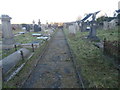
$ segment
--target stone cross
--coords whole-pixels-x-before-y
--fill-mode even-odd
[[[41,23],[39,18],[38,23],[38,28],[40,32],[41,30]]]
[[[14,39],[13,38],[14,36],[12,32],[11,22],[10,21],[11,19],[12,18],[7,15],[2,15],[0,19],[1,19],[2,25],[2,30],[3,44],[6,45],[10,45],[14,44]]]
[[[95,19],[96,18],[96,14],[94,12],[92,16],[91,29],[89,33],[88,38],[92,39],[93,40],[99,40],[99,39],[96,35],[96,25],[97,27]]]

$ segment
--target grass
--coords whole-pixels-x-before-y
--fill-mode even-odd
[[[97,35],[101,40],[105,40],[103,39],[105,38],[110,41],[118,40],[116,41],[118,41],[119,32],[118,31],[120,28],[120,27],[116,27],[115,29],[105,30],[97,30]]]
[[[82,76],[84,80],[85,86],[87,88],[117,88],[118,86],[118,72],[115,68],[112,62],[112,60],[108,60],[108,58],[105,58],[101,51],[96,47],[94,46],[92,42],[87,41],[82,38],[83,37],[88,35],[88,32],[77,32],[76,36],[74,37],[69,36],[68,31],[69,30],[64,30],[69,44],[72,50],[73,50],[73,54],[75,55],[76,59],[75,58],[77,65],[78,69],[81,73]],[[99,37],[103,39],[104,39],[105,36],[106,38],[112,40],[110,39],[111,37],[113,41],[114,40],[117,39],[116,33],[117,35],[117,30],[111,30],[110,32],[108,31],[100,30],[102,31],[98,31],[98,37]],[[116,36],[114,38],[110,36],[110,33],[115,33],[112,35]]]
[[[33,37],[32,34],[36,32],[31,32],[27,33],[17,36],[14,38],[16,42],[24,44],[22,43],[30,43],[34,41],[40,41],[42,40],[37,40],[36,37]]]

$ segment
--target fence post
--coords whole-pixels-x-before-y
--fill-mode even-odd
[[[32,50],[34,53],[34,46],[32,42]]]
[[[20,52],[21,54],[22,59],[24,60],[24,57],[22,49]]]
[[[104,47],[103,51],[105,55],[106,53],[106,39],[105,37],[103,41],[104,42],[104,46],[103,49]]]
[[[17,51],[17,47],[18,46],[14,45],[15,51]]]

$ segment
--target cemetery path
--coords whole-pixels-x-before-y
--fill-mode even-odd
[[[70,58],[70,52],[67,45],[67,42],[66,42],[64,34],[62,30],[58,30],[55,35],[53,39],[50,43],[48,48],[45,52],[43,57],[42,55],[42,57],[39,61],[36,67],[33,71],[29,78],[28,79],[23,86],[23,88],[79,88],[79,85],[77,81],[75,70],[73,66],[72,60]]]

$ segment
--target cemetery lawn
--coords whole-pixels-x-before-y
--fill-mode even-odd
[[[97,30],[97,35],[101,40],[105,40],[103,39],[106,38],[106,40],[113,41],[117,40],[118,42],[118,37],[120,32],[117,31],[120,30],[120,27],[116,27],[115,29],[107,30]]]
[[[66,35],[67,40],[73,52],[73,54],[75,57],[75,58],[77,65],[76,65],[82,77],[86,88],[118,88],[118,71],[114,66],[110,59],[106,58],[103,54],[101,50],[93,45],[93,42],[91,42],[83,38],[83,37],[88,35],[88,32],[77,32],[75,37],[72,37],[68,35],[68,30],[64,30]],[[117,29],[115,30],[107,30],[109,31],[101,30],[97,31],[98,33],[98,37],[103,40],[106,36],[107,40],[115,40],[119,39],[117,38],[118,33]]]
[[[22,34],[18,36],[15,36],[15,39],[16,43],[20,43],[23,44],[28,43],[32,43],[34,41],[41,41],[36,39],[38,37],[33,37],[32,34],[36,32],[27,32],[29,33]]]

